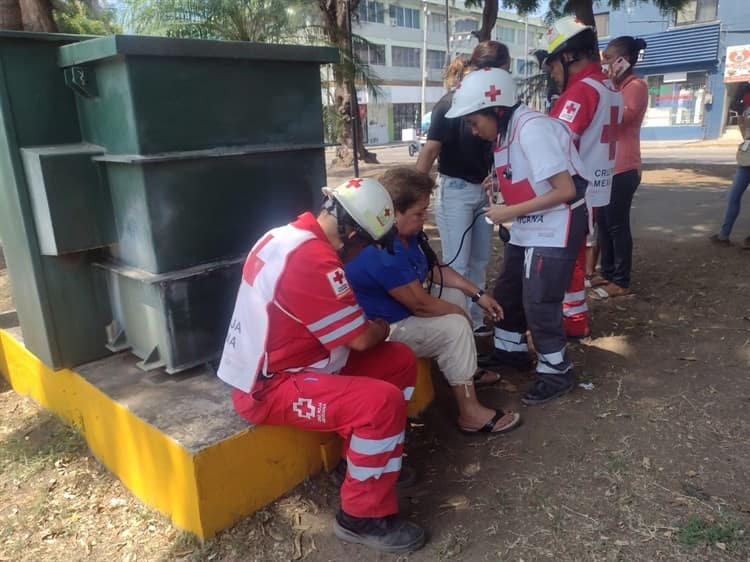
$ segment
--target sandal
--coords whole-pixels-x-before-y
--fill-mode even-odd
[[[595,288],[601,286],[607,285],[611,282],[597,273],[589,276],[590,287]]]
[[[597,300],[603,300],[608,298],[621,297],[631,295],[631,292],[629,288],[624,288],[614,283],[608,283],[607,285],[598,287],[592,291],[591,297]]]
[[[498,383],[501,379],[501,375],[494,371],[484,368],[478,368],[472,378],[475,387],[480,387],[487,386]],[[488,375],[492,377],[491,380],[486,380],[488,377]]]
[[[483,427],[476,429],[464,428],[460,426],[457,427],[461,433],[473,435],[480,434],[499,434],[508,432],[519,426],[521,422],[521,418],[519,413],[510,411],[508,412],[507,413],[500,409],[495,410],[495,414]],[[500,420],[509,416],[509,421],[497,429],[497,425]]]

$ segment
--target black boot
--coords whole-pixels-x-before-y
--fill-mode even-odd
[[[575,380],[571,380],[566,382],[561,385],[554,385],[542,378],[535,382],[533,386],[521,399],[522,403],[529,406],[545,404],[562,396],[573,390],[575,384]]]
[[[337,515],[334,524],[335,535],[340,539],[347,542],[364,545],[383,552],[395,553],[410,552],[421,548],[425,541],[425,533],[422,528],[397,515],[393,515],[377,518],[362,518],[351,516],[340,510]]]
[[[397,491],[412,487],[417,481],[417,475],[415,469],[407,465],[402,465],[396,484]],[[338,464],[334,470],[330,473],[330,477],[334,484],[338,486],[342,485],[346,475],[347,465],[346,460],[342,459]]]
[[[529,353],[525,351],[521,352],[511,352],[495,349],[489,353],[478,355],[477,361],[480,368],[495,369],[501,369],[507,367],[523,372],[531,370],[533,366],[532,358]]]

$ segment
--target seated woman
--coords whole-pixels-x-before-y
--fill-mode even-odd
[[[397,167],[386,172],[380,180],[390,193],[394,203],[396,228],[398,232],[392,253],[385,249],[366,248],[355,258],[346,264],[346,275],[360,303],[369,318],[384,318],[391,323],[390,340],[409,345],[418,357],[434,357],[452,389],[459,408],[458,428],[465,433],[499,433],[511,430],[521,422],[517,412],[488,409],[477,400],[474,384],[490,384],[499,381],[499,374],[484,370],[477,371],[477,353],[470,318],[466,309],[466,296],[483,308],[493,319],[501,319],[503,312],[498,303],[488,294],[449,267],[439,265],[423,234],[423,228],[434,183],[428,175],[407,167]],[[424,288],[429,273],[440,286],[433,285],[431,293]],[[430,266],[428,256],[435,262]]]

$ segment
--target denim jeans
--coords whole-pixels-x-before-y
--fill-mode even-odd
[[[471,183],[459,178],[445,176],[441,174],[438,178],[434,201],[436,220],[441,238],[443,261],[447,262],[456,258],[451,267],[459,273],[481,288],[485,288],[486,278],[486,271],[490,258],[493,227],[481,217],[477,218],[470,230],[465,235],[460,254],[456,257],[463,234],[469,227],[477,214],[483,214],[482,209],[488,206],[489,200],[481,184]],[[467,299],[467,307],[470,311],[474,329],[484,325],[482,309]]]
[[[728,195],[728,203],[723,224],[718,238],[724,239],[728,238],[740,211],[741,199],[750,182],[750,166],[738,166],[731,186]]]

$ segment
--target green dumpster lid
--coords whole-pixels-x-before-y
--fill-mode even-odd
[[[88,40],[60,47],[59,62],[60,67],[66,67],[123,55],[140,56],[218,58],[231,59],[287,61],[293,62],[332,63],[339,62],[338,50],[332,47],[311,47],[295,45],[284,45],[231,41],[224,41],[193,39],[178,39],[161,37],[112,35]]]
[[[97,37],[92,35],[62,34],[64,33],[48,33],[21,31],[2,30],[0,33],[0,40],[7,39],[26,39],[34,41],[63,42],[79,42]]]

